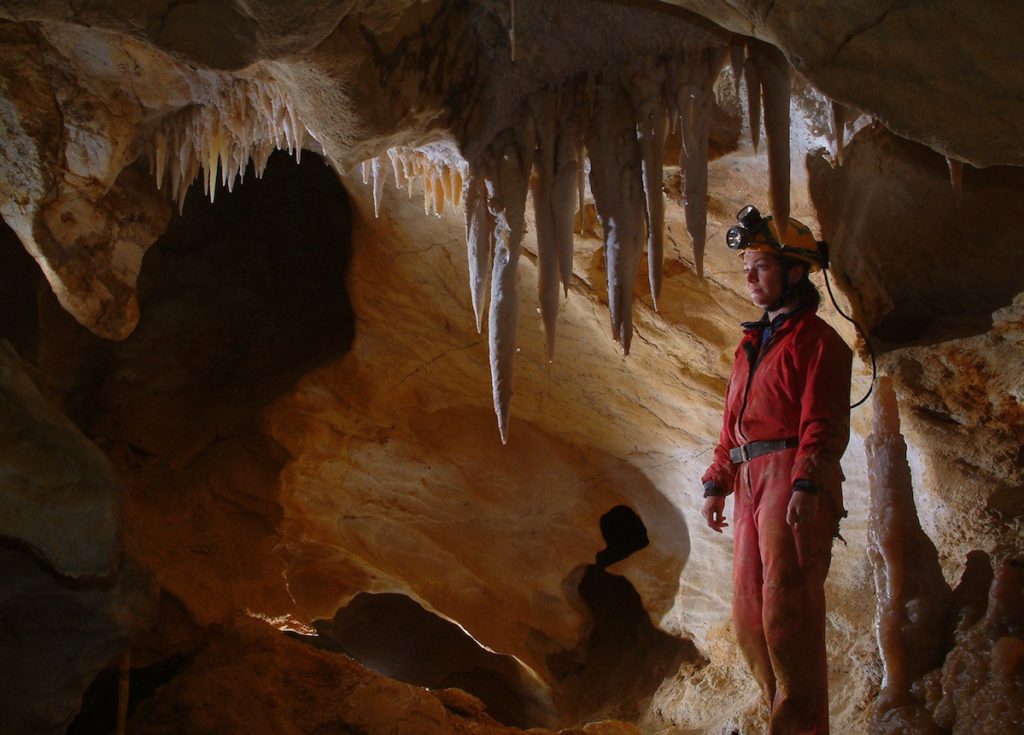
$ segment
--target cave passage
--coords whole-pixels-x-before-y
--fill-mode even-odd
[[[279,450],[260,433],[261,410],[315,367],[346,354],[355,335],[355,318],[345,286],[351,250],[352,217],[346,190],[321,158],[308,152],[300,165],[285,153],[273,154],[262,179],[251,177],[210,204],[198,183],[190,190],[183,215],[173,217],[167,229],[146,254],[138,282],[140,320],[134,332],[121,343],[95,337],[61,308],[38,266],[5,223],[0,226],[0,333],[33,369],[33,376],[85,435],[112,459],[124,484],[124,551],[160,577],[163,598],[178,596],[190,610],[231,610],[243,596],[266,594],[267,579],[276,590],[279,559],[272,555],[279,515],[277,474],[283,462]],[[188,653],[204,643],[198,635],[179,636],[177,625],[161,612],[155,627],[133,643],[133,660],[130,708],[175,676],[184,660],[175,641]],[[94,676],[68,733],[113,733],[118,676],[116,658]],[[68,638],[59,625],[9,696],[31,702],[61,663]],[[80,605],[73,586],[58,581],[71,605]],[[0,579],[0,599],[8,586],[17,589],[18,579]],[[0,624],[0,652],[12,645]]]

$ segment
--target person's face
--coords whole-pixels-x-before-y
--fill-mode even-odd
[[[765,308],[780,298],[783,290],[782,279],[782,264],[778,258],[768,253],[748,251],[743,256],[743,269],[746,279],[746,283],[751,300],[758,307]]]

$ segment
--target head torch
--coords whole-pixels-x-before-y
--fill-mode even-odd
[[[753,205],[746,205],[737,215],[738,225],[729,228],[726,234],[727,247],[734,250],[743,250],[748,248],[751,243],[759,240],[766,243],[776,250],[780,251],[784,248],[772,235],[759,211]]]
[[[777,239],[768,218],[763,217],[753,205],[747,205],[737,213],[737,225],[730,228],[726,234],[727,245],[730,249],[743,252],[755,245],[765,245],[778,255],[798,258],[824,269],[829,267],[828,245],[824,242],[816,242],[805,227],[794,220],[790,220],[791,227],[797,228],[795,237],[799,237],[807,243],[806,247],[784,244]]]

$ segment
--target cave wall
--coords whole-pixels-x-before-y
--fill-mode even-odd
[[[23,698],[23,669],[12,667],[1,690],[18,727],[62,732],[96,673],[111,674],[130,639],[136,672],[174,660],[175,683],[134,710],[133,730],[172,731],[175,706],[207,712],[203,692],[215,661],[233,655],[229,709],[191,723],[202,732],[230,731],[257,710],[242,692],[266,670],[242,651],[267,648],[335,673],[345,666],[282,644],[273,628],[307,633],[363,594],[402,594],[430,613],[458,624],[475,643],[519,660],[538,723],[557,727],[617,716],[649,732],[757,732],[765,716],[728,629],[730,547],[700,524],[698,483],[716,427],[739,321],[751,318],[733,256],[718,245],[741,205],[766,201],[771,186],[766,145],[752,147],[745,87],[727,68],[714,87],[704,254],[691,247],[692,218],[677,202],[687,185],[676,164],[685,146],[678,131],[666,140],[665,270],[656,310],[643,255],[631,280],[632,344],[627,358],[609,328],[609,218],[586,197],[551,363],[537,296],[544,256],[531,210],[513,290],[520,304],[508,445],[499,440],[489,391],[488,336],[473,323],[463,212],[428,189],[429,170],[401,190],[362,180],[353,166],[394,146],[419,147],[451,173],[510,124],[522,134],[522,103],[582,73],[691,43],[729,44],[729,30],[777,44],[798,72],[791,109],[792,211],[831,241],[838,300],[866,326],[899,398],[921,528],[935,541],[938,568],[951,589],[964,572],[969,552],[984,549],[999,570],[987,616],[958,632],[948,670],[934,668],[917,678],[915,727],[969,727],[971,704],[1011,686],[1020,659],[1011,601],[1019,582],[1010,562],[1021,554],[1021,279],[1007,264],[1024,183],[1013,167],[960,170],[943,156],[981,164],[1019,164],[1019,141],[1005,132],[1016,82],[1002,73],[1017,15],[994,3],[969,19],[987,32],[954,34],[973,66],[951,72],[927,40],[961,16],[944,7],[847,8],[821,23],[822,6],[684,3],[713,22],[661,4],[572,3],[565,17],[544,4],[522,3],[515,38],[505,3],[296,3],[288,7],[201,3],[173,7],[7,2],[1,8],[4,148],[0,301],[5,364],[35,446],[4,440],[5,463],[18,479],[3,485],[5,619],[33,620],[33,633],[4,639],[18,662],[37,649],[81,661],[67,678]],[[863,408],[844,465],[849,510],[828,585],[833,724],[837,732],[883,731],[875,699],[890,669],[872,632],[876,613],[865,446],[874,418]],[[585,580],[603,546],[601,517],[624,504],[642,520],[650,543],[608,569],[623,610],[630,599],[683,654],[637,653],[616,639],[662,640],[638,624],[618,633]],[[453,693],[439,703],[404,693],[439,732],[460,730],[483,706]],[[95,560],[87,588],[42,549],[57,527],[73,531],[60,551],[69,565]],[[852,329],[828,306],[823,313],[859,351],[854,394],[869,386],[869,357]],[[177,126],[194,133],[196,171],[169,156]],[[406,720],[390,694],[370,702],[375,728]],[[829,98],[851,106],[843,156],[829,121]],[[82,463],[47,464],[55,442],[70,443]],[[273,147],[306,152],[297,167]],[[617,29],[613,45],[592,29]],[[984,112],[965,117],[950,100]],[[620,653],[624,672],[604,670]],[[27,609],[29,596],[54,602]]]

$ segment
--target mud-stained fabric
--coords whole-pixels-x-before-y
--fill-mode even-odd
[[[830,562],[832,540],[843,514],[841,458],[849,438],[849,395],[853,353],[833,329],[810,310],[794,313],[775,325],[762,346],[763,323],[748,325],[738,349],[728,388],[722,429],[712,465],[702,479],[734,497],[733,621],[741,650],[770,705],[770,733],[826,735],[829,731],[824,584]],[[820,493],[816,518],[791,526],[786,522],[787,506],[797,483]],[[752,442],[781,440],[796,437],[798,446],[766,454],[742,463],[731,462],[729,449]]]

